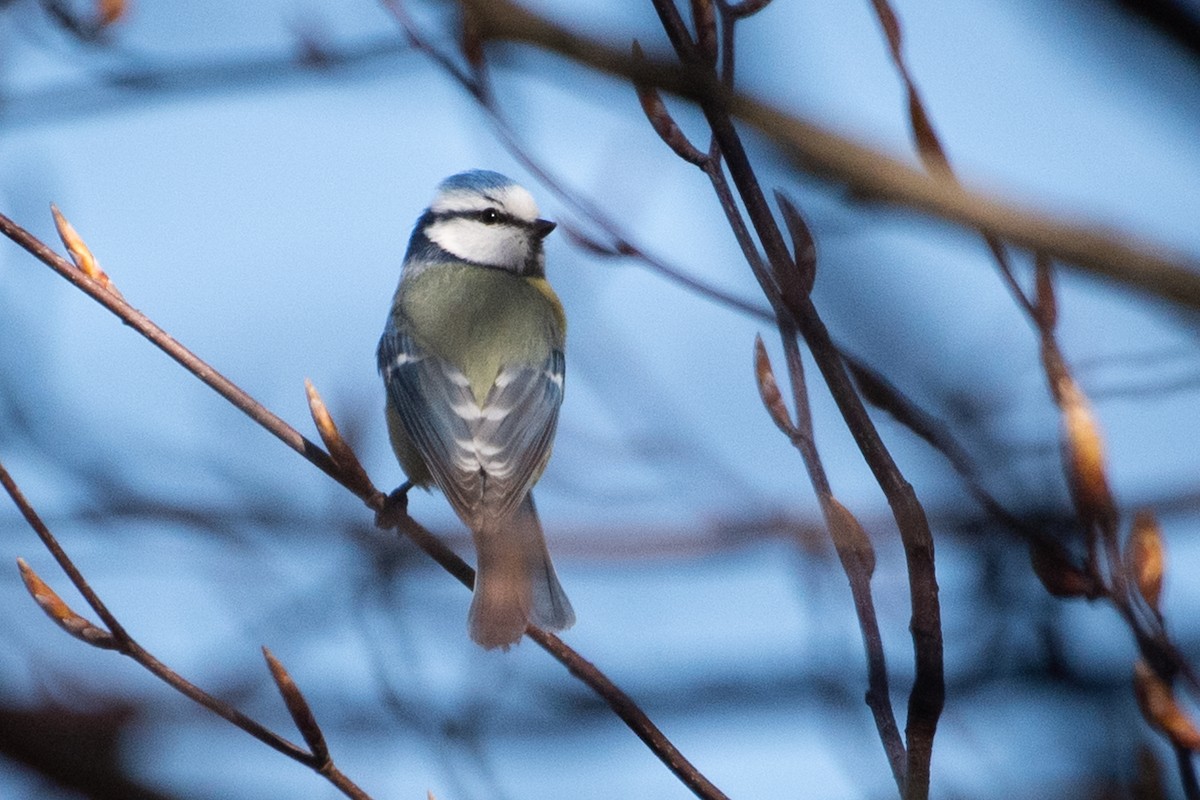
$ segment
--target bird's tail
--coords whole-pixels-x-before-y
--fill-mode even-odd
[[[507,647],[519,640],[528,624],[553,630],[569,628],[575,621],[574,612],[558,580],[547,550],[541,526],[530,493],[511,517],[495,527],[485,526],[474,532],[478,561],[473,599],[468,619],[471,638],[485,648]]]

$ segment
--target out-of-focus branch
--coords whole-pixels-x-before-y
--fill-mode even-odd
[[[372,69],[393,68],[400,57],[413,54],[411,49],[391,36],[383,39],[332,43],[314,39],[298,41],[295,52],[163,63],[155,59],[121,51],[125,61],[117,66],[96,66],[87,77],[42,88],[3,95],[4,115],[0,124],[5,129],[71,119],[81,116],[128,108],[131,102],[143,102],[204,93],[242,90],[260,90],[266,85],[281,85],[318,79],[344,79],[350,76],[375,74]]]
[[[964,187],[955,181],[921,172],[894,158],[740,92],[731,91],[707,70],[652,60],[640,61],[623,51],[563,28],[507,0],[459,0],[469,11],[482,38],[528,43],[607,73],[649,84],[696,101],[722,108],[762,131],[804,170],[850,186],[860,194],[912,208],[975,229],[987,231],[1005,241],[1054,256],[1062,262],[1187,307],[1200,310],[1200,267],[1195,256],[1172,253],[1165,247],[1143,242],[1124,232],[1064,220]]]
[[[372,485],[343,442],[329,445],[340,457],[335,459],[157,326],[118,295],[81,271],[4,215],[0,213],[0,232],[108,309],[187,370],[298,453],[365,502],[377,515],[377,525],[404,533],[449,573],[470,588],[474,583],[474,571],[449,548],[408,515],[405,510]],[[700,798],[723,800],[726,796],[689,762],[630,697],[578,653],[555,636],[531,627],[526,633],[601,698],[684,784]],[[309,392],[310,407],[320,433],[327,443],[341,438],[314,390]]]
[[[1064,467],[1077,517],[1083,528],[1087,554],[1082,568],[1055,542],[1030,540],[1034,570],[1053,596],[1105,599],[1114,606],[1129,628],[1143,657],[1135,671],[1135,689],[1146,718],[1162,730],[1174,747],[1182,786],[1189,800],[1200,798],[1200,789],[1191,755],[1200,744],[1200,734],[1174,701],[1171,685],[1176,675],[1195,676],[1167,634],[1159,606],[1164,565],[1161,536],[1152,513],[1138,512],[1123,556],[1121,549],[1120,514],[1109,486],[1101,432],[1081,387],[1072,375],[1057,338],[1058,307],[1050,258],[1043,252],[1036,253],[1034,291],[1028,294],[1018,283],[1002,242],[985,230],[984,237],[1001,274],[1040,338],[1042,364],[1053,400],[1061,415]],[[901,25],[888,0],[872,0],[899,76],[906,89],[912,135],[925,167],[931,172],[955,181],[950,162],[906,63]]]

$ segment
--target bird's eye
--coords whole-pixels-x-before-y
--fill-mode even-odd
[[[495,209],[489,208],[482,211],[480,215],[481,220],[486,224],[491,225],[497,224],[501,219],[501,214]]]

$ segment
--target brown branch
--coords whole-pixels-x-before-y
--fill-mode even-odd
[[[781,335],[786,354],[796,413],[796,422],[776,420],[800,454],[820,505],[826,528],[832,540],[849,584],[867,659],[868,685],[865,701],[872,714],[890,767],[898,787],[903,791],[906,759],[905,745],[899,732],[891,702],[885,654],[870,585],[874,564],[874,555],[870,540],[856,519],[834,496],[816,446],[801,358],[795,330],[782,330]],[[766,387],[775,385],[773,374],[767,382],[764,373],[771,373],[762,342],[758,338],[755,347],[763,365],[758,368],[760,389],[770,409],[771,405]],[[784,416],[787,412],[780,407],[772,416]]]
[[[887,498],[897,522],[908,568],[912,610],[910,626],[914,645],[915,675],[909,703],[906,731],[907,751],[902,796],[911,799],[928,797],[929,771],[933,740],[944,699],[944,675],[940,613],[934,558],[934,545],[925,514],[912,489],[900,473],[877,432],[816,309],[804,288],[804,280],[787,248],[781,232],[769,208],[741,139],[731,120],[731,95],[704,61],[674,5],[668,0],[653,0],[661,22],[688,76],[699,77],[698,84],[705,89],[696,98],[713,132],[757,236],[764,249],[773,281],[767,282],[757,270],[760,284],[774,306],[786,309],[789,321],[803,336],[844,419],[868,465]]]
[[[705,68],[654,61],[639,63],[625,52],[568,30],[538,16],[508,0],[458,0],[470,10],[482,38],[528,43],[607,73],[653,85],[697,102],[718,103],[733,115],[761,130],[804,170],[848,185],[865,195],[912,208],[970,228],[987,231],[1008,242],[1053,255],[1065,263],[1186,307],[1200,308],[1200,265],[1194,255],[1173,254],[1164,246],[1144,242],[1125,232],[1057,219],[1009,201],[966,188],[954,181],[929,175],[898,160],[743,93],[729,90]]]
[[[0,482],[30,526],[67,575],[72,583],[108,628],[112,640],[102,646],[127,656],[173,689],[226,720],[283,755],[319,773],[347,797],[357,800],[370,800],[369,796],[335,767],[326,750],[316,754],[303,749],[188,681],[151,654],[132,637],[101,600],[26,498],[4,465],[0,462]],[[311,728],[305,730],[306,737],[319,730],[310,712]]]
[[[722,167],[720,143],[714,135],[709,154],[699,165],[708,177],[731,229],[747,262],[775,310],[776,322],[786,351],[797,421],[785,431],[801,456],[850,587],[867,658],[868,678],[867,704],[873,715],[885,754],[898,785],[902,788],[905,774],[905,747],[899,733],[891,703],[885,656],[870,587],[870,570],[864,570],[861,559],[836,534],[838,517],[832,492],[816,446],[801,358],[796,345],[797,331],[781,301],[773,276],[769,273],[730,189]],[[734,18],[726,16],[723,40],[722,63],[728,65],[724,80],[733,82],[732,47]],[[805,252],[799,258],[808,270],[799,276],[802,291],[807,295],[815,272],[815,255]],[[793,236],[799,250],[804,239],[799,229],[800,222],[796,211]]]
[[[469,588],[474,583],[474,571],[458,556],[369,483],[362,485],[362,477],[349,463],[345,469],[327,453],[183,346],[145,316],[90,278],[4,215],[0,213],[0,231],[98,302],[271,433],[361,499],[378,514],[376,523],[395,528],[406,535],[448,572]],[[726,796],[698,771],[639,708],[634,701],[577,652],[550,634],[537,632],[530,637],[606,702],[655,755],[699,797],[709,800],[720,800]]]
[[[1019,287],[1002,241],[984,230],[983,236],[1006,283],[1040,338],[1043,369],[1051,395],[1064,421],[1064,465],[1077,515],[1083,526],[1089,555],[1082,571],[1055,550],[1056,542],[1034,543],[1034,566],[1048,591],[1061,597],[1104,598],[1115,607],[1133,635],[1141,653],[1167,692],[1176,673],[1193,674],[1168,637],[1158,605],[1163,570],[1160,535],[1152,517],[1140,514],[1134,523],[1126,559],[1122,558],[1119,540],[1119,514],[1109,488],[1098,426],[1094,423],[1081,388],[1072,376],[1056,336],[1057,308],[1051,259],[1043,250],[1035,253],[1035,290],[1032,297]],[[887,40],[895,68],[906,89],[913,138],[927,170],[950,180],[957,180],[904,58],[902,28],[888,0],[871,0]],[[1200,798],[1200,792],[1189,748],[1173,740],[1182,787],[1189,800]],[[1138,587],[1150,612],[1148,621],[1136,614],[1134,585]],[[1103,544],[1103,559],[1097,545]],[[1139,575],[1140,566],[1149,570]]]

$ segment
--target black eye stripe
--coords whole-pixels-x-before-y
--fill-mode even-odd
[[[493,208],[487,209],[440,212],[434,215],[435,220],[441,220],[458,218],[463,219],[471,219],[493,225],[504,224],[528,229],[532,227],[532,223],[527,222],[511,215]]]

